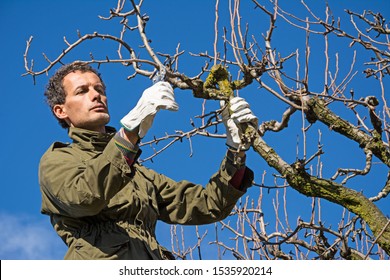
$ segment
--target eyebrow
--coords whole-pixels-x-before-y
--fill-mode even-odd
[[[86,88],[87,88],[91,85],[89,84],[83,84],[78,86],[72,91],[75,92],[79,89]],[[105,91],[105,87],[104,84],[103,84],[100,82],[97,83],[92,85],[94,87],[98,86],[99,87],[103,88]]]

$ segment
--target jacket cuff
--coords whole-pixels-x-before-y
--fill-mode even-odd
[[[121,152],[129,165],[130,166],[137,160],[141,153],[141,150],[140,150],[138,145],[133,145],[133,144],[122,137],[119,131],[114,135],[114,140],[117,147]]]
[[[246,192],[247,188],[251,187],[253,183],[254,179],[254,175],[253,171],[249,168],[245,166],[245,159],[244,157],[244,162],[240,164],[236,163],[234,163],[234,159],[230,158],[229,151],[221,165],[220,172],[221,179],[222,179],[225,184],[230,186],[231,187],[243,192]],[[232,180],[237,172],[241,171],[241,173],[244,169],[244,173],[241,181],[238,186],[236,186],[232,184]]]

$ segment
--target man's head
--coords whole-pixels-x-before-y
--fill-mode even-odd
[[[103,132],[105,126],[109,121],[109,116],[105,91],[105,86],[98,72],[88,64],[76,62],[61,67],[50,79],[45,92],[46,99],[53,113],[63,128],[74,127],[84,128],[90,130]]]

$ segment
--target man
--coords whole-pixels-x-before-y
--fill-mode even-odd
[[[167,82],[160,82],[145,90],[137,105],[121,120],[122,128],[117,132],[107,125],[110,119],[105,91],[105,86],[98,72],[89,65],[81,63],[73,63],[61,67],[50,79],[45,92],[48,104],[61,126],[68,129],[69,137],[74,141],[70,144],[54,142],[42,157],[39,168],[39,179],[42,196],[42,213],[50,216],[53,227],[69,248],[64,259],[172,259],[173,255],[156,241],[155,230],[157,219],[172,224],[200,225],[221,220],[228,216],[237,201],[251,184],[253,177],[253,172],[245,166],[245,152],[234,154],[240,144],[238,122],[250,122],[257,126],[257,120],[250,110],[247,103],[241,98],[234,98],[231,103],[231,118],[228,111],[224,111],[224,121],[227,127],[227,143],[230,147],[217,173],[213,175],[205,187],[185,181],[178,182],[136,163],[140,152],[137,144],[148,131],[158,110],[163,109],[174,111],[178,110],[172,87]]]

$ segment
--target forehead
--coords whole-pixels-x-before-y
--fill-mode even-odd
[[[68,74],[63,78],[63,82],[64,88],[68,89],[72,89],[85,85],[91,85],[99,83],[101,83],[100,79],[95,73],[91,72],[86,72],[76,71]]]

